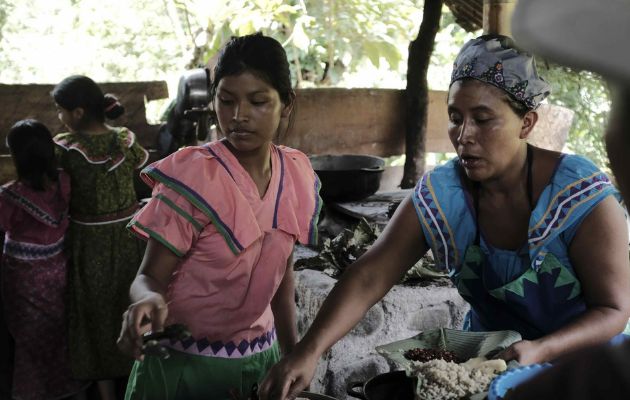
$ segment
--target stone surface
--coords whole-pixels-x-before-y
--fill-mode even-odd
[[[541,104],[537,110],[539,118],[527,141],[536,146],[547,149],[557,151],[562,151],[565,145],[573,121],[574,113],[572,110],[557,105]]]
[[[324,354],[319,364],[310,388],[314,392],[328,394],[340,399],[346,399],[346,388],[353,382],[363,382],[379,374],[390,371],[390,366],[385,359],[375,352],[376,346],[411,337],[422,331],[441,327],[454,328],[461,328],[464,315],[469,308],[454,287],[431,285],[425,287],[396,285],[384,298],[370,309],[362,321],[349,333]],[[310,325],[328,293],[337,281],[322,272],[311,270],[296,271],[296,294],[298,314],[298,329],[301,337]],[[313,254],[307,250],[301,249],[298,257]]]

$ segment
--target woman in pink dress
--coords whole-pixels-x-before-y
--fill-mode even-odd
[[[66,328],[64,298],[66,286],[67,257],[64,253],[64,242],[68,220],[67,214],[70,191],[69,177],[56,169],[52,136],[44,125],[34,120],[23,120],[15,124],[9,132],[7,140],[19,178],[0,187],[0,228],[5,234],[2,262],[2,291],[4,310],[9,331],[15,341],[15,358],[12,397],[20,400],[55,399],[73,395],[81,391],[83,383],[71,378],[66,337]]]
[[[299,151],[271,143],[281,128],[286,127],[293,107],[295,95],[291,86],[288,62],[283,48],[276,40],[257,34],[231,39],[220,54],[211,89],[218,127],[225,138],[205,145],[185,148],[146,168],[141,175],[153,189],[153,199],[131,220],[130,228],[149,243],[138,275],[131,288],[132,304],[125,315],[119,346],[137,358],[127,388],[126,399],[245,399],[279,357],[290,352],[297,338],[291,254],[296,240],[307,244],[316,241],[316,224],[320,206],[319,183],[307,157]],[[191,339],[164,341],[170,352],[168,360],[141,354],[142,334],[176,323],[185,324],[192,334]]]

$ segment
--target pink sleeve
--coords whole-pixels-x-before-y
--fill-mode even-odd
[[[303,166],[303,178],[306,183],[302,190],[296,191],[300,208],[301,215],[299,216],[300,226],[298,241],[305,245],[317,245],[318,241],[318,237],[317,226],[321,209],[323,203],[319,193],[321,185],[319,180],[309,163]]]
[[[180,257],[184,256],[194,245],[204,227],[210,223],[209,218],[195,207],[184,196],[161,184],[154,186],[153,197],[134,217],[127,227],[144,239],[154,238],[168,248],[175,254]]]
[[[292,232],[296,234],[297,241],[306,245],[316,245],[318,241],[318,233],[317,226],[322,203],[319,193],[321,185],[319,180],[311,165],[307,156],[297,150],[280,146],[280,150],[285,154],[285,166],[287,170],[286,183],[291,189],[283,193],[283,198],[288,201],[281,209],[283,216],[282,224],[288,232]]]

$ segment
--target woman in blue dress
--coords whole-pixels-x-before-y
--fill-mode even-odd
[[[538,119],[536,108],[550,92],[550,86],[539,77],[532,57],[515,49],[509,38],[495,35],[478,37],[465,45],[455,61],[448,98],[449,136],[458,157],[422,176],[410,197],[403,202],[378,240],[344,275],[325,301],[316,319],[305,336],[290,355],[273,368],[261,386],[261,399],[283,399],[295,394],[310,382],[320,355],[351,329],[421,256],[431,249],[438,265],[445,269],[460,293],[472,306],[464,328],[476,331],[515,330],[524,338],[506,349],[499,357],[526,364],[550,361],[574,350],[609,341],[623,332],[630,315],[630,261],[628,257],[627,228],[618,193],[605,174],[586,158],[546,150],[529,145],[527,139]]]

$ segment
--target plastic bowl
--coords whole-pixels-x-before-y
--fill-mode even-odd
[[[488,393],[488,400],[499,400],[504,397],[507,391],[531,379],[547,368],[551,367],[551,363],[545,363],[543,364],[535,364],[509,369],[505,372],[497,377],[491,382]]]

